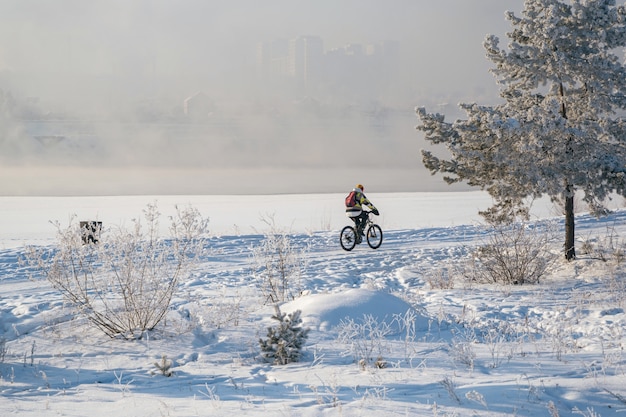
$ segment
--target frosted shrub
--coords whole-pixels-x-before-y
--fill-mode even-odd
[[[271,317],[278,322],[276,326],[272,326],[267,329],[267,339],[259,339],[262,355],[264,359],[271,362],[276,365],[284,365],[293,362],[299,361],[301,354],[301,350],[308,336],[309,330],[301,327],[302,322],[300,310],[287,314],[281,312],[279,307],[275,305],[275,314]]]
[[[110,337],[121,336],[130,339],[142,338],[144,332],[154,329],[165,317],[180,280],[187,275],[205,247],[208,220],[204,219],[197,210],[190,208],[182,210],[177,207],[177,214],[171,220],[169,239],[159,238],[159,214],[156,205],[148,205],[144,211],[145,225],[135,218],[131,230],[118,229],[102,235],[98,243],[83,244],[80,227],[71,223],[65,230],[57,223],[59,245],[51,250],[37,250],[30,247],[26,252],[28,262],[37,268],[57,290],[61,291],[68,301],[88,320]]]
[[[348,346],[348,354],[352,355],[361,368],[363,369],[369,364],[374,363],[376,367],[379,367],[378,363],[384,363],[383,357],[387,347],[387,336],[393,333],[391,325],[384,321],[379,321],[375,316],[364,314],[361,320],[356,321],[351,318],[347,317],[341,321],[338,327],[338,341]]]
[[[302,289],[301,283],[304,266],[304,260],[303,251],[295,247],[290,237],[285,233],[278,230],[274,226],[267,232],[261,244],[253,249],[253,255],[255,266],[255,278],[265,302],[270,304],[292,300],[298,296]]]
[[[549,226],[545,228],[533,227],[523,223],[515,223],[509,226],[495,226],[486,239],[485,243],[478,248],[474,254],[472,266],[466,276],[472,281],[480,283],[494,283],[510,285],[537,284],[558,258],[551,250],[554,240],[554,236]]]

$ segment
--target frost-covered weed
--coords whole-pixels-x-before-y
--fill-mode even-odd
[[[576,415],[580,415],[584,417],[600,417],[600,413],[599,415],[592,407],[587,407],[586,410],[580,410],[579,408],[575,407],[572,411],[572,413]]]
[[[577,341],[580,335],[575,332],[573,324],[563,311],[557,313],[553,318],[548,328],[544,328],[542,334],[549,344],[557,360],[562,361],[564,354],[576,351],[580,348]]]
[[[337,374],[333,373],[331,376],[330,382],[328,383],[318,377],[321,383],[321,388],[317,386],[313,385],[308,386],[315,395],[316,401],[319,405],[329,405],[334,408],[339,408],[340,410],[342,405],[339,396],[339,392],[341,388],[341,384],[339,383],[337,378]]]
[[[548,405],[547,403],[547,408],[549,412],[551,417],[560,417],[560,415],[558,409],[554,403],[553,401],[549,401]]]
[[[390,324],[373,316],[365,313],[362,318],[358,321],[348,317],[342,320],[337,327],[338,336],[337,337],[339,342],[347,346],[346,355],[351,355],[359,366],[363,368],[384,357],[388,349],[386,337],[392,334],[392,328]]]
[[[476,336],[474,330],[469,328],[462,332],[452,338],[450,346],[451,351],[451,355],[454,361],[464,365],[471,371],[474,369],[476,357],[474,346],[476,342]]]
[[[404,352],[405,358],[408,362],[412,354],[414,354],[416,350],[414,343],[417,337],[418,333],[416,326],[418,315],[414,309],[409,309],[404,315],[394,315],[393,321],[398,327],[400,334],[404,335]]]
[[[459,404],[461,403],[461,399],[460,398],[456,392],[456,383],[449,377],[447,376],[446,375],[442,381],[440,381],[440,385],[442,385],[447,392],[450,398]]]
[[[465,395],[465,398],[471,401],[473,401],[480,404],[486,408],[487,410],[488,406],[488,405],[483,395],[479,393],[479,392],[475,390],[470,390],[472,391],[468,391]]]
[[[491,361],[488,367],[495,368],[500,366],[506,357],[509,361],[512,355],[505,355],[506,349],[508,342],[506,335],[499,328],[490,328],[482,334],[482,339],[487,346],[491,357]]]
[[[600,260],[606,262],[611,262],[618,266],[624,263],[626,259],[626,240],[620,237],[614,225],[607,227],[605,236],[593,236],[589,235],[587,238],[583,239],[580,250],[582,254],[586,255],[591,258]]]
[[[134,379],[126,380],[124,380],[124,374],[121,370],[119,374],[118,375],[117,371],[113,371],[114,376],[116,381],[117,387],[122,394],[123,397],[126,397],[131,391],[131,387],[134,381]]]
[[[223,405],[219,395],[216,392],[216,387],[212,386],[211,385],[210,387],[208,383],[205,383],[204,387],[205,387],[206,392],[202,391],[200,391],[201,394],[210,400],[210,403],[215,410],[220,409]]]

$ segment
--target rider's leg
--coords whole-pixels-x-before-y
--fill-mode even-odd
[[[354,216],[356,217],[351,217],[355,224],[356,238],[356,242],[357,244],[361,242],[360,227],[360,223],[361,219],[360,216]]]
[[[361,221],[360,216],[355,216],[357,217],[353,217],[353,220],[355,224],[355,229],[358,236],[360,229],[360,225]]]
[[[364,229],[366,224],[367,218],[367,214],[364,210],[358,217],[359,217],[359,223],[357,228],[357,232],[360,233],[361,236],[364,236]]]
[[[357,235],[358,233],[359,221],[359,217],[357,216],[353,217],[351,217],[351,219],[354,223],[355,230],[357,231]]]

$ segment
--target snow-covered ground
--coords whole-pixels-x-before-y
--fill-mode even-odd
[[[5,341],[0,357],[0,414],[26,416],[381,416],[569,416],[608,416],[626,411],[624,335],[626,326],[623,258],[611,252],[625,248],[626,210],[598,220],[581,213],[576,220],[579,260],[567,264],[559,255],[552,271],[539,284],[519,286],[481,285],[465,281],[460,273],[474,247],[486,239],[476,211],[489,207],[490,199],[480,192],[459,193],[405,193],[368,195],[381,211],[378,221],[385,233],[382,246],[375,251],[362,244],[349,253],[339,248],[338,230],[348,223],[341,206],[344,195],[86,197],[0,197],[0,338]],[[165,219],[175,204],[196,207],[211,220],[210,256],[180,285],[165,326],[136,341],[110,339],[78,317],[45,279],[30,279],[20,261],[25,245],[52,246],[56,233],[49,220],[67,224],[74,213],[78,220],[100,220],[106,227],[129,226],[132,218],[140,218],[147,204],[156,202]],[[252,275],[252,251],[268,234],[268,217],[288,234],[295,247],[305,250],[304,288],[301,296],[281,306],[284,312],[302,310],[304,324],[311,329],[301,362],[276,367],[260,360],[259,338],[265,338],[273,308],[264,304]],[[395,331],[385,337],[347,337],[348,331],[387,324]],[[356,360],[364,350],[383,358],[386,366],[359,365]],[[164,355],[173,362],[173,376],[162,376],[155,365]],[[605,249],[606,262],[583,252],[583,246]],[[536,207],[535,215],[545,220],[556,212],[547,204]],[[556,219],[559,230],[553,251],[561,252],[562,223]],[[399,324],[411,324],[414,331],[403,330]]]

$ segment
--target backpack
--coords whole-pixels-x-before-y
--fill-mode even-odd
[[[356,205],[356,200],[357,192],[353,190],[353,191],[350,192],[345,199],[345,206],[349,208],[351,207],[355,207]]]

